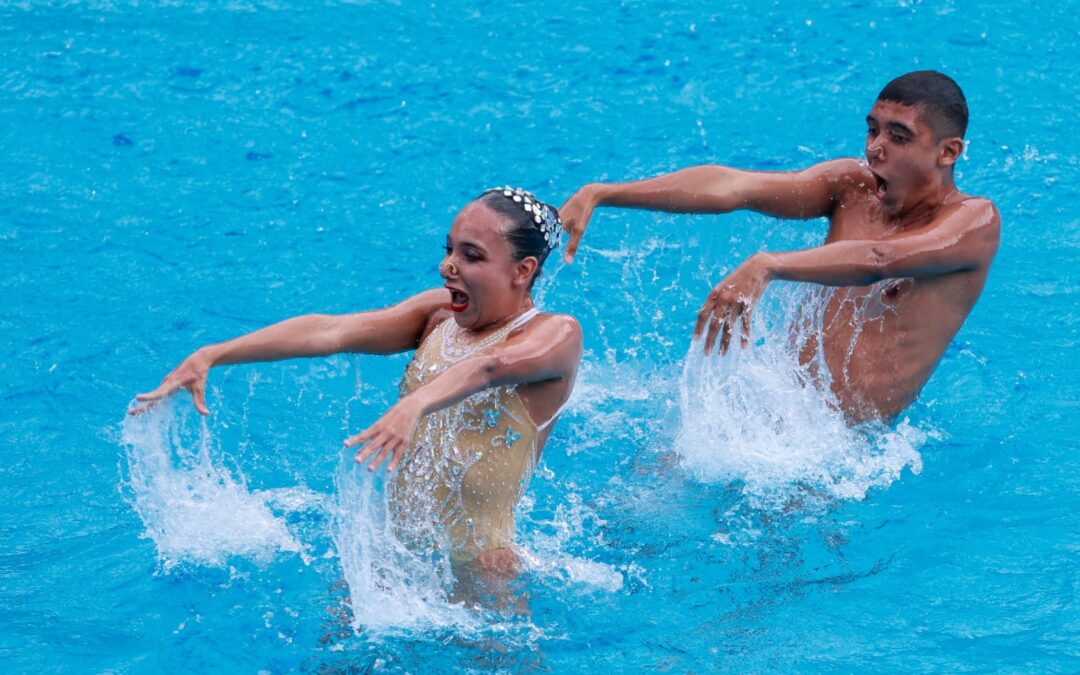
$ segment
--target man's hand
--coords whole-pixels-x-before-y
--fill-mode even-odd
[[[175,369],[168,375],[164,379],[159,387],[147,393],[137,394],[136,400],[149,402],[145,405],[132,409],[128,414],[141,414],[154,406],[156,402],[180,389],[185,389],[192,393],[194,408],[202,415],[208,415],[209,411],[205,402],[205,393],[206,381],[210,367],[214,364],[205,349],[200,349],[189,356]]]
[[[349,448],[363,443],[363,448],[359,450],[355,458],[355,463],[361,463],[374,456],[374,460],[368,466],[368,471],[374,471],[389,455],[391,459],[388,471],[394,471],[398,464],[404,451],[409,447],[422,411],[421,406],[413,396],[407,396],[400,400],[377,421],[364,431],[345,440],[344,445]]]
[[[570,238],[565,250],[564,259],[566,263],[571,263],[597,204],[597,197],[592,185],[586,185],[580,189],[565,202],[559,210],[559,215],[564,230],[570,234]]]
[[[699,313],[693,336],[698,340],[707,326],[704,350],[706,354],[711,352],[719,336],[719,353],[725,354],[741,320],[741,346],[748,347],[753,309],[771,279],[770,256],[761,252],[749,258],[718,284],[711,291]]]

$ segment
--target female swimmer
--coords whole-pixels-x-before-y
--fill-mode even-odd
[[[498,574],[514,574],[520,565],[514,546],[514,511],[557,416],[570,395],[582,352],[582,330],[571,316],[537,312],[530,292],[546,258],[558,244],[561,227],[556,211],[521,189],[495,188],[468,204],[453,221],[440,271],[445,287],[424,292],[386,309],[339,316],[305,314],[225,342],[202,347],[185,359],[154,391],[138,395],[137,400],[153,402],[182,388],[191,392],[196,410],[206,415],[205,388],[209,369],[216,365],[328,355],[344,352],[386,354],[416,349],[402,382],[399,401],[369,428],[345,440],[346,446],[359,448],[355,458],[373,470],[386,461],[394,476],[387,489],[394,526],[408,539],[434,525],[442,534],[452,563]]]

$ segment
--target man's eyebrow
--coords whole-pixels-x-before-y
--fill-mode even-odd
[[[897,131],[910,136],[915,136],[916,131],[901,122],[895,121],[890,121],[885,125],[892,131]]]

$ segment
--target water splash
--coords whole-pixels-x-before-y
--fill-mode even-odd
[[[674,445],[688,471],[704,482],[733,481],[741,483],[747,496],[759,507],[782,508],[831,499],[862,499],[871,488],[887,486],[899,478],[904,468],[920,473],[922,465],[919,450],[927,435],[905,421],[893,429],[873,422],[850,428],[825,383],[815,383],[797,358],[800,335],[792,339],[780,333],[812,325],[800,301],[824,302],[824,295],[809,294],[791,299],[786,306],[772,306],[774,321],[765,316],[755,322],[749,348],[732,347],[724,357],[704,356],[700,343],[692,344],[683,362],[683,374],[678,386],[681,418]]]
[[[124,446],[127,478],[125,487],[129,490],[133,506],[145,526],[145,535],[154,541],[160,563],[166,572],[183,563],[224,568],[230,557],[241,556],[264,564],[279,552],[304,553],[304,548],[288,529],[283,516],[275,514],[271,506],[293,510],[311,508],[314,498],[310,492],[296,490],[261,492],[249,490],[242,473],[226,468],[222,455],[214,447],[213,438],[205,421],[198,425],[188,422],[189,410],[177,416],[176,403],[166,401],[139,415],[126,417],[121,426],[121,439]]]
[[[449,595],[453,579],[449,564],[437,551],[409,548],[398,539],[392,521],[388,516],[388,504],[380,472],[373,476],[352,463],[352,452],[344,452],[336,474],[337,502],[333,510],[332,536],[339,555],[342,572],[349,588],[353,627],[358,631],[392,633],[441,628],[471,629],[479,625],[479,616],[460,605],[451,603]]]
[[[565,497],[564,503],[558,504],[548,519],[531,514],[535,502],[531,496],[524,498],[519,508],[518,520],[520,527],[527,534],[523,537],[520,553],[530,573],[542,580],[545,586],[560,588],[573,588],[579,593],[586,589],[612,593],[623,590],[626,574],[641,575],[638,569],[619,569],[614,565],[571,553],[604,523],[593,508],[582,502],[580,495],[571,491]]]

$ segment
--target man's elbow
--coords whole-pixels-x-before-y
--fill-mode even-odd
[[[884,244],[875,244],[870,248],[866,283],[872,283],[896,276],[898,269],[898,259],[891,246]]]

